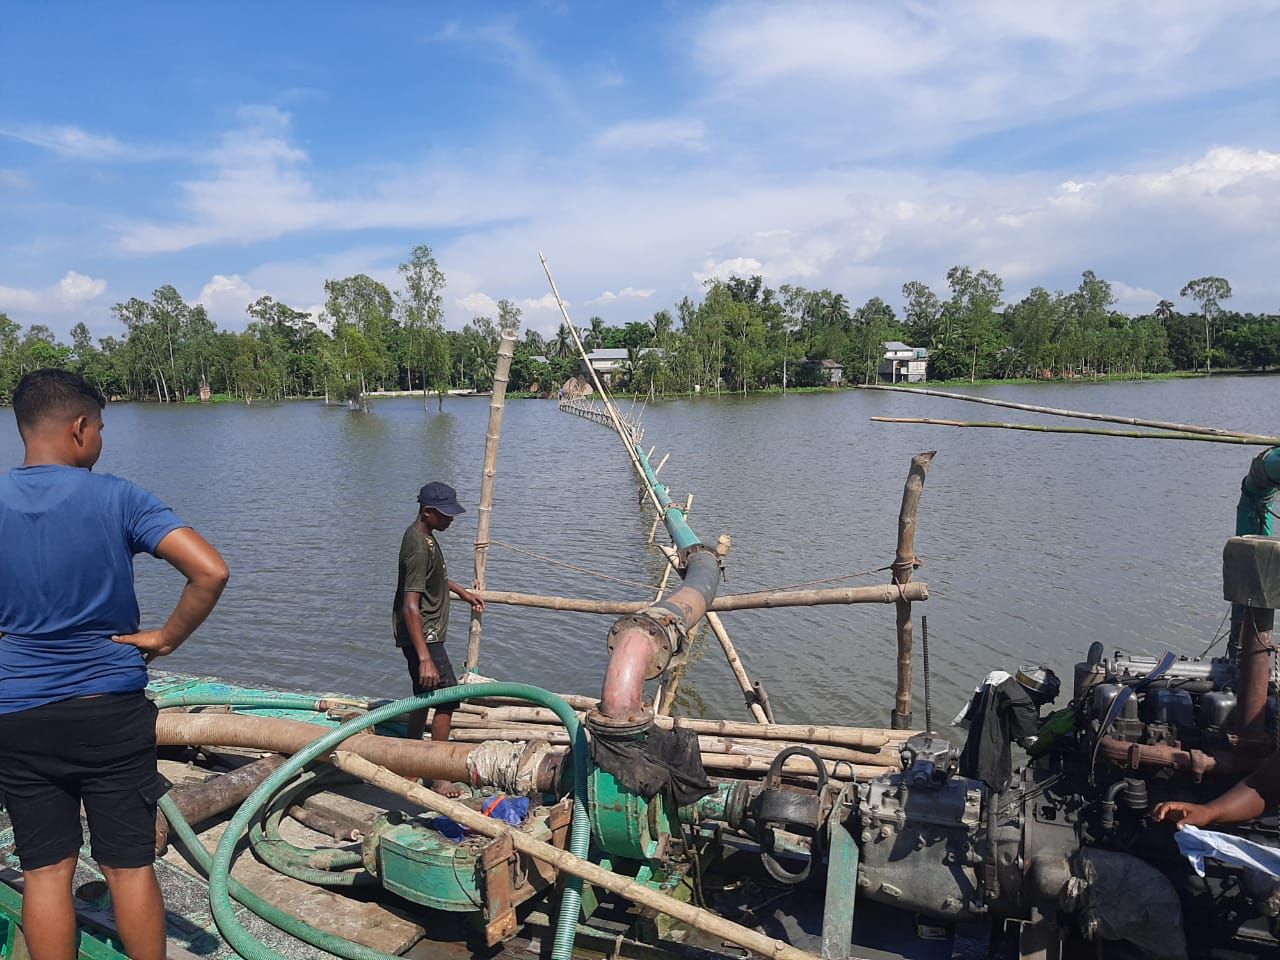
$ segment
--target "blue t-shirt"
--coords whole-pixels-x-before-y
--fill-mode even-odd
[[[141,620],[133,580],[133,555],[145,551],[153,554],[164,536],[185,524],[153,494],[124,479],[71,466],[41,465],[15,468],[0,478],[0,639],[0,715],[75,697],[142,690],[148,675],[139,649],[112,641],[111,636],[137,633]]]

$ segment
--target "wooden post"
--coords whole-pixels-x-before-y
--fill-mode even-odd
[[[927,472],[936,451],[929,451],[913,456],[905,486],[899,515],[897,549],[892,571],[892,582],[900,587],[911,581],[915,563],[914,541],[916,525],[916,516]],[[891,715],[891,728],[896,729],[910,729],[912,722],[912,673],[913,631],[911,617],[911,602],[904,597],[896,601],[897,655],[897,685],[894,710]]]
[[[501,336],[495,370],[487,434],[475,548],[474,576],[472,590],[484,591],[493,489],[505,402],[505,395],[515,342],[514,330],[504,330]],[[466,666],[467,671],[475,671],[478,665],[482,627],[481,615],[472,610],[471,614]]]

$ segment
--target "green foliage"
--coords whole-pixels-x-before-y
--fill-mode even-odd
[[[643,320],[614,325],[596,315],[577,331],[586,348],[626,349],[614,387],[654,398],[707,392],[829,387],[825,359],[843,364],[846,384],[876,379],[887,340],[929,349],[929,379],[994,380],[1154,375],[1227,366],[1265,371],[1280,366],[1280,316],[1230,313],[1221,305],[1232,296],[1229,283],[1218,276],[1190,281],[1180,293],[1198,304],[1197,313],[1183,313],[1164,298],[1147,314],[1131,317],[1118,313],[1110,284],[1085,270],[1076,289],[1065,292],[1036,288],[1016,303],[1003,304],[1003,280],[989,271],[958,265],[948,271],[946,300],[918,280],[903,284],[904,316],[875,295],[855,307],[842,292],[785,285],[774,291],[760,276],[710,279],[699,301],[688,298]],[[82,373],[112,397],[167,402],[194,401],[204,383],[214,395],[246,400],[315,396],[349,398],[380,390],[419,390],[443,398],[450,388],[491,389],[500,330],[520,333],[520,311],[509,299],[498,302],[496,317],[475,316],[457,332],[443,327],[444,276],[428,246],[417,246],[398,270],[403,288],[393,292],[365,274],[325,282],[326,304],[318,319],[266,295],[246,308],[248,324],[241,334],[217,329],[200,304],[187,304],[171,285],[111,307],[121,333],[94,341],[86,324],[77,324],[66,346],[40,323],[26,327],[0,312],[0,399],[7,399],[25,371],[59,365]],[[573,331],[564,323],[548,338],[527,328],[516,344],[509,384],[510,391],[553,391],[581,369]]]

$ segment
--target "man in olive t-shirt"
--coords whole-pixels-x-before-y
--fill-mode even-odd
[[[434,534],[447,529],[455,516],[466,511],[458,502],[453,488],[443,482],[431,482],[422,487],[418,496],[419,514],[405,532],[399,552],[397,584],[393,605],[393,622],[396,645],[402,649],[407,662],[415,695],[456,684],[457,680],[444,647],[447,636],[451,592],[470,604],[477,613],[483,610],[483,600],[448,578],[446,562]],[[431,740],[448,741],[454,705],[444,705],[436,709],[431,726]],[[426,727],[427,713],[425,709],[409,714],[407,738],[421,740]],[[437,780],[432,788],[451,798],[461,793],[453,783]]]

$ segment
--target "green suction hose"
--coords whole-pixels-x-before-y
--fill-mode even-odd
[[[357,851],[339,849],[317,850],[296,846],[283,839],[279,831],[279,825],[287,809],[302,792],[314,788],[321,780],[330,779],[323,770],[303,773],[295,782],[273,798],[271,808],[261,822],[255,822],[250,829],[250,841],[254,851],[266,864],[284,875],[316,886],[360,888],[377,888],[381,882],[365,870],[362,855]],[[358,873],[343,872],[352,867],[361,867]]]
[[[524,683],[491,683],[453,687],[387,704],[328,732],[290,758],[249,796],[233,817],[221,839],[208,868],[211,909],[219,931],[236,952],[248,960],[286,960],[282,956],[254,939],[236,919],[230,900],[230,867],[240,835],[281,785],[288,782],[311,761],[330,752],[349,737],[373,725],[404,713],[478,697],[506,697],[525,700],[553,710],[569,732],[574,766],[574,786],[569,851],[581,860],[587,857],[590,841],[590,824],[586,809],[588,754],[585,733],[573,709],[556,695]],[[580,877],[568,877],[564,887],[551,960],[570,960],[576,930],[583,883]],[[332,938],[344,947],[343,951],[327,945],[320,948],[353,960],[371,960],[388,956],[337,938]],[[252,907],[259,915],[292,934],[299,921],[286,925]],[[328,939],[331,935],[307,927],[308,932]],[[273,915],[281,912],[266,904]]]
[[[227,884],[230,895],[264,920],[302,941],[316,948],[348,960],[402,960],[396,956],[371,949],[318,929],[287,913],[242,885],[238,880],[228,877]],[[170,796],[166,795],[159,800],[159,807],[164,814],[178,839],[195,859],[203,872],[212,879],[213,873],[213,860]],[[281,956],[256,940],[236,922],[243,937],[242,946],[233,947],[241,956],[264,960]],[[252,953],[245,953],[245,943],[252,945]]]

